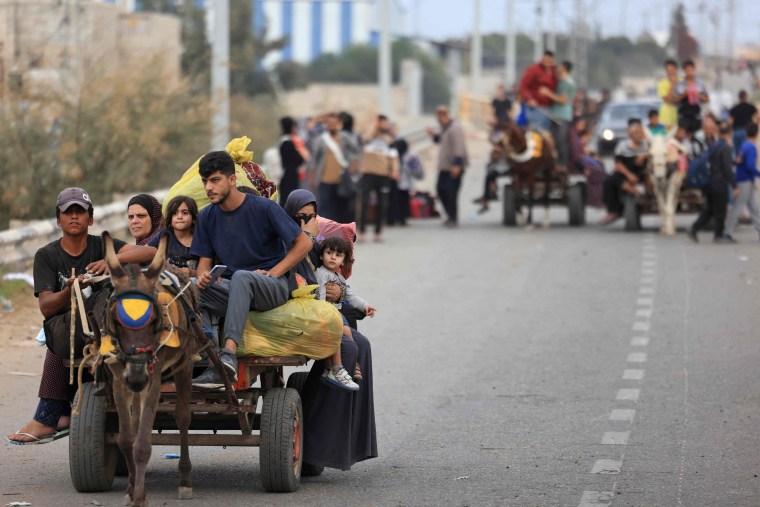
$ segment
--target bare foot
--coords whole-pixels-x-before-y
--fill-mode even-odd
[[[374,239],[375,243],[383,243],[384,241],[383,237],[380,235],[376,235]]]
[[[357,242],[359,243],[363,243],[365,242],[365,238],[364,234],[360,233],[358,236]]]
[[[69,429],[70,425],[70,416],[61,416],[58,421],[58,423],[56,429],[58,431],[63,431],[61,430]]]
[[[39,439],[52,435],[56,433],[56,429],[45,425],[33,419],[32,419],[15,433],[12,433],[6,437],[10,440],[20,442],[30,442],[36,439],[29,436],[30,435]],[[29,434],[24,436],[23,433]]]

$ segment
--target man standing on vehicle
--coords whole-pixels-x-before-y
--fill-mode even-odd
[[[734,241],[724,237],[724,227],[728,202],[728,192],[729,187],[736,189],[737,187],[732,165],[732,150],[729,143],[731,134],[730,127],[726,126],[719,128],[715,119],[710,115],[706,115],[703,128],[709,156],[709,181],[704,190],[705,202],[699,216],[690,229],[687,236],[693,241],[698,243],[698,233],[713,217],[714,223],[714,243],[733,243]]]
[[[678,104],[678,124],[686,126],[688,132],[692,133],[698,131],[702,128],[701,113],[701,104],[709,102],[709,98],[706,87],[702,81],[696,78],[696,69],[693,61],[688,60],[683,63],[684,78],[676,84],[673,94],[674,103]]]
[[[458,196],[464,171],[468,162],[468,156],[463,132],[459,123],[449,116],[448,109],[442,105],[437,108],[437,117],[441,128],[439,133],[432,128],[427,129],[428,134],[432,136],[435,143],[439,144],[437,192],[447,216],[444,226],[455,229],[458,225]]]
[[[657,94],[662,100],[659,112],[659,120],[664,125],[666,130],[669,130],[678,123],[678,111],[676,105],[677,103],[674,97],[675,88],[678,82],[678,67],[676,61],[670,59],[664,62],[664,67],[666,75],[657,82]]]
[[[201,306],[205,326],[211,326],[210,317],[226,317],[223,332],[220,338],[221,360],[232,382],[237,380],[237,366],[236,351],[250,310],[267,311],[286,303],[293,288],[288,276],[291,269],[300,262],[311,249],[312,242],[278,204],[266,198],[240,192],[236,186],[235,163],[226,151],[212,151],[203,156],[199,163],[199,172],[211,204],[200,212],[190,252],[199,257],[197,283],[201,291]],[[214,388],[223,384],[222,376],[212,366],[192,382],[201,387]],[[212,280],[209,274],[215,258],[228,267],[221,280]]]
[[[554,61],[554,55],[552,51],[546,50],[541,61],[526,68],[518,88],[519,94],[522,101],[526,105],[525,112],[529,128],[550,131],[551,121],[549,117],[549,109],[552,104],[552,99],[540,93],[542,86],[553,92],[557,89],[557,76]]]
[[[649,155],[649,148],[641,121],[635,118],[628,121],[628,139],[618,144],[615,150],[615,170],[605,179],[603,191],[607,214],[600,223],[606,225],[616,220],[623,214],[623,203],[621,199],[624,191],[638,197],[639,193],[635,186],[644,179],[647,162]]]
[[[576,91],[576,85],[571,75],[572,63],[568,61],[563,61],[558,70],[559,81],[556,92],[544,87],[539,90],[540,94],[552,100],[550,112],[553,122],[551,130],[557,150],[558,158],[558,172],[566,172],[569,158],[569,128],[573,118],[573,101]]]

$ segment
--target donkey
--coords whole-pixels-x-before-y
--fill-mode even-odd
[[[661,222],[660,233],[664,235],[675,235],[675,215],[681,188],[687,168],[686,147],[673,136],[653,135],[650,139],[650,170],[652,178],[652,183],[658,206]]]
[[[543,178],[544,188],[543,202],[545,210],[543,222],[544,229],[549,227],[549,195],[552,179],[556,171],[556,163],[553,151],[554,142],[546,133],[530,131],[526,133],[523,129],[515,125],[510,124],[503,127],[504,137],[503,145],[512,170],[516,196],[518,213],[521,208],[522,195],[527,191],[527,205],[528,209],[527,220],[528,227],[532,226],[532,210],[534,199],[534,190],[537,182]],[[536,149],[537,142],[541,144],[540,151]]]
[[[188,431],[191,420],[189,404],[191,395],[193,357],[199,349],[189,313],[197,312],[199,306],[197,288],[191,284],[183,291],[190,296],[183,301],[184,294],[174,300],[158,281],[165,265],[167,237],[162,238],[155,256],[144,274],[138,265],[122,266],[117,259],[111,237],[107,231],[103,234],[105,249],[105,260],[110,272],[114,291],[107,309],[104,340],[110,340],[113,349],[104,361],[110,371],[113,396],[119,419],[118,446],[126,459],[129,475],[125,505],[139,507],[147,505],[145,486],[146,469],[152,450],[151,435],[159,400],[162,375],[173,376],[177,398],[175,417],[181,440],[181,456],[179,462],[180,482],[177,496],[181,499],[192,498],[191,465],[188,448]],[[180,278],[182,286],[188,281]]]

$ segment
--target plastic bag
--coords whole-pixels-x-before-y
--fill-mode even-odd
[[[194,163],[171,188],[163,201],[162,212],[166,212],[167,205],[172,198],[181,195],[188,196],[195,200],[199,210],[209,204],[209,200],[204,189],[199,172],[199,161],[203,157],[199,157]],[[245,149],[251,141],[248,137],[244,136],[230,141],[226,147],[226,151],[230,154],[235,162],[235,173],[237,177],[237,186],[243,186],[251,188],[256,188],[241,164],[252,162],[253,152]],[[278,197],[276,191],[270,198],[276,201]]]
[[[322,359],[331,355],[339,348],[343,331],[343,320],[338,309],[328,302],[307,297],[293,298],[283,305],[267,312],[250,312],[237,352],[237,356],[284,356],[303,355],[312,359]]]

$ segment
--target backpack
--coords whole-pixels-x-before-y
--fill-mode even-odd
[[[686,178],[686,185],[690,188],[695,188],[702,189],[708,186],[710,179],[710,171],[711,165],[710,160],[716,151],[726,143],[722,140],[718,140],[711,145],[700,154],[692,159],[689,163]]]

